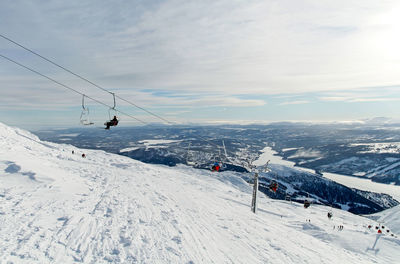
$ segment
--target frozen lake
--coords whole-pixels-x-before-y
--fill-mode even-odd
[[[344,185],[351,188],[356,188],[362,190],[388,194],[395,198],[396,200],[400,201],[400,186],[384,184],[380,183],[372,182],[371,180],[332,173],[323,173],[323,177]],[[253,163],[256,165],[264,165],[269,159],[271,164],[278,164],[283,165],[301,170],[308,172],[315,173],[315,171],[311,169],[295,166],[295,163],[290,161],[284,160],[280,156],[274,155],[278,153],[274,151],[269,147],[265,147],[262,151],[263,151],[258,160]]]

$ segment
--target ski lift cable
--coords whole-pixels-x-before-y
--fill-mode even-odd
[[[97,103],[98,103],[109,108],[113,107],[109,105],[89,96],[82,93],[77,90],[62,83],[50,77],[35,70],[16,61],[8,57],[1,54],[0,53],[0,57],[1,57],[32,72],[45,78],[61,86],[74,92],[90,99]],[[120,110],[114,108],[114,110],[118,112],[144,124],[148,124],[146,122],[139,119],[131,115]],[[114,106],[115,108],[115,103]]]
[[[42,55],[7,37],[0,33],[0,37],[14,44],[31,53],[52,64],[57,67],[58,67],[71,74],[85,81],[103,91],[113,95],[114,103],[114,107],[108,106],[110,105],[105,104],[85,95],[87,97],[92,100],[103,105],[108,107],[112,109],[115,108],[115,97],[135,107],[140,109],[157,118],[169,124],[176,124],[176,122],[172,122],[132,102],[106,89],[84,77],[70,70],[65,67]],[[2,57],[27,69],[48,79],[62,86],[80,94],[84,95],[78,91],[64,85],[49,77],[21,64],[6,57],[2,55]],[[118,110],[120,113],[130,117],[144,124],[148,124],[141,120],[123,112]],[[219,149],[222,147],[202,137],[197,137],[217,147]],[[226,156],[227,160],[229,158]]]
[[[82,76],[72,71],[61,65],[46,57],[42,55],[7,37],[0,33],[0,37],[12,43],[33,54],[48,62],[81,79],[85,81],[103,91],[109,93],[113,95],[114,103],[115,108],[115,97],[127,103],[148,113],[169,124],[176,124],[176,122],[172,122],[134,103],[125,99],[93,82]],[[56,81],[48,77],[18,63],[21,66],[26,68],[52,81]],[[199,138],[219,148],[220,146],[202,137],[197,137]],[[134,117],[120,111],[117,111],[123,114],[131,117],[142,123],[147,124],[147,123]],[[65,87],[66,86],[59,83],[57,84],[61,85]],[[94,99],[87,96],[87,97],[93,100]],[[75,90],[75,92],[82,93]],[[9,60],[15,63],[15,61]],[[106,104],[101,103],[104,105]],[[106,105],[111,108],[110,106]],[[70,87],[67,88],[70,89]],[[6,56],[1,56],[4,57]]]
[[[120,113],[133,119],[144,124],[148,124],[148,123],[129,114],[115,108],[115,100],[116,94],[114,97],[114,93],[110,92],[113,96],[114,100],[112,101],[114,102],[113,106],[111,106],[98,100],[87,95],[77,90],[58,81],[29,67],[24,65],[23,64],[12,59],[4,55],[0,54],[0,58],[1,57],[17,65],[30,71],[51,81],[82,96],[82,106],[85,110],[84,103],[84,97],[86,97],[90,99],[95,102],[107,107],[110,109],[113,109]],[[222,147],[203,137],[198,136],[198,138],[215,146],[218,148]]]
[[[0,58],[1,57],[15,64],[32,72],[53,82],[65,88],[82,96],[82,107],[85,111],[87,109],[85,106],[84,101],[84,97],[88,98],[97,103],[114,110],[118,112],[135,120],[144,124],[149,124],[144,121],[137,118],[129,114],[115,108],[116,104],[115,103],[115,99],[113,106],[111,106],[103,102],[89,96],[77,90],[58,81],[27,66],[8,57],[4,55],[0,54]],[[202,137],[197,137],[200,139],[210,143],[211,144],[218,147],[218,148],[222,147]]]
[[[149,114],[154,116],[163,121],[169,124],[174,124],[177,122],[173,122],[166,119],[130,101],[129,101],[102,87],[82,76],[78,74],[51,60],[28,48],[17,42],[1,34],[0,33],[0,37],[16,45],[33,54],[54,65],[81,79],[100,89],[105,92],[112,94],[114,96],[114,100],[115,102],[115,97],[144,111]]]

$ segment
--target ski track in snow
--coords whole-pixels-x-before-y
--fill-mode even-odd
[[[180,166],[172,168],[146,164],[125,157],[94,150],[80,150],[71,146],[42,142],[36,137],[27,132],[0,125],[0,263],[213,263],[394,263],[400,259],[399,239],[388,236],[378,236],[364,226],[374,221],[334,209],[333,221],[326,218],[327,208],[323,206],[313,206],[306,210],[299,204],[260,197],[258,214],[250,213],[251,187],[236,175],[228,172],[213,173]],[[346,226],[342,232],[332,226],[340,224]],[[81,158],[80,153],[85,153],[88,158]]]

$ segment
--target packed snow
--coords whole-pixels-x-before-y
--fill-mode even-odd
[[[250,212],[250,206],[252,189],[240,176],[231,172],[214,173],[182,166],[170,168],[165,166],[145,164],[126,157],[95,150],[78,149],[70,145],[62,145],[41,141],[31,133],[4,125],[0,123],[0,263],[234,263],[397,263],[400,258],[400,241],[394,233],[379,234],[367,226],[378,224],[375,221],[343,211],[315,205],[305,210],[301,204],[273,200],[260,196],[257,215]],[[332,209],[333,219],[327,219],[327,213]]]

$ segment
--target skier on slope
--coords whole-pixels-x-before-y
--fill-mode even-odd
[[[328,212],[327,215],[328,218],[331,219],[333,214],[330,212]]]

